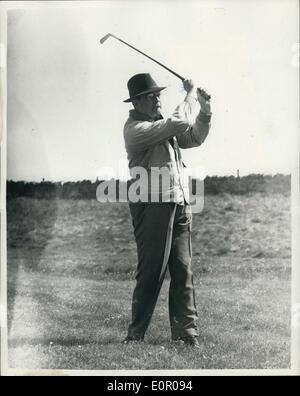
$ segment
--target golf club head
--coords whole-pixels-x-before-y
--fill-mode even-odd
[[[100,39],[100,43],[102,44],[111,36],[113,36],[109,33]]]

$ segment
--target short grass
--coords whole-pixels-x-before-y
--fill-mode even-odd
[[[193,242],[195,285],[199,319],[201,350],[193,350],[171,342],[167,310],[168,278],[164,285],[144,344],[123,345],[119,342],[124,338],[130,318],[130,308],[136,262],[136,251],[127,204],[101,204],[91,200],[41,200],[19,198],[8,201],[8,297],[9,319],[9,367],[23,368],[72,369],[211,369],[288,368],[290,364],[290,227],[289,198],[281,195],[265,195],[255,194],[250,196],[233,196],[229,195],[207,196],[204,211],[193,216]]]

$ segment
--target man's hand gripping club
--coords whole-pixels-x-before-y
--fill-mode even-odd
[[[196,88],[192,79],[187,79],[183,81],[183,86],[188,95],[190,95],[196,97],[197,95],[197,99],[200,105],[201,111],[206,114],[211,114],[210,99],[210,95],[204,90],[200,88]]]

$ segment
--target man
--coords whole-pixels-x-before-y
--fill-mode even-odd
[[[209,132],[211,115],[210,104],[205,91],[196,88],[191,80],[185,80],[183,84],[186,94],[184,102],[177,107],[173,116],[168,119],[163,119],[161,112],[160,92],[166,87],[159,87],[148,73],[134,75],[128,82],[129,98],[123,102],[133,104],[134,109],[130,110],[129,117],[124,127],[124,137],[130,171],[134,174],[134,167],[142,167],[147,171],[150,194],[144,194],[139,202],[129,202],[138,254],[138,263],[136,277],[136,285],[133,293],[132,308],[132,320],[128,329],[128,334],[123,343],[143,340],[154,310],[167,268],[168,266],[171,278],[169,293],[169,312],[172,340],[180,340],[187,345],[199,348],[195,297],[191,264],[191,226],[192,218],[187,189],[183,182],[184,165],[181,158],[180,148],[188,148],[200,146],[206,138]],[[151,172],[157,172],[157,168],[165,168],[169,174],[169,184],[160,187],[156,193],[155,202],[151,201],[151,190],[155,188],[151,183]],[[193,125],[188,120],[188,114],[198,99],[201,109]]]

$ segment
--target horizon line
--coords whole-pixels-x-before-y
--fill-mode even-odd
[[[15,179],[6,179],[6,182],[14,182],[37,183],[48,183],[46,182],[55,183],[67,183],[88,181],[92,183],[97,183],[95,182],[101,181],[118,180],[124,182],[131,180],[132,179],[113,179],[115,178],[105,179],[107,178],[101,179],[97,177],[95,178],[97,179],[91,179],[61,180],[46,179],[44,178],[37,180]],[[232,174],[218,175],[206,175],[204,179],[203,180],[207,178],[215,178],[213,177],[219,178],[228,177],[243,178],[249,176],[261,176],[265,177],[284,176],[291,176],[291,172],[289,173],[285,173],[278,172],[274,173],[250,173],[243,175]]]

